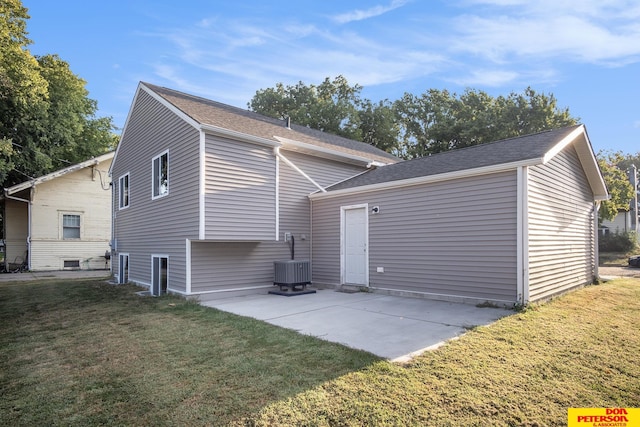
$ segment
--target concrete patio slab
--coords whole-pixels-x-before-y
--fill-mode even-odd
[[[424,351],[439,346],[444,342],[462,334],[471,327],[489,324],[502,317],[512,314],[510,310],[495,308],[482,308],[467,304],[367,293],[345,293],[324,289],[314,294],[286,297],[264,293],[206,301],[202,305],[244,316],[255,318],[279,326],[358,349],[364,350],[394,361],[404,361]]]

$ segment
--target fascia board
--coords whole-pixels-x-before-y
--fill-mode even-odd
[[[521,166],[532,166],[542,164],[542,158],[536,158],[527,160],[483,167],[439,174],[386,182],[355,187],[321,193],[313,193],[309,195],[309,198],[314,200],[341,196],[351,194],[358,194],[386,189],[399,188],[424,184],[443,181],[507,171],[516,169]]]
[[[113,151],[85,161],[51,173],[26,182],[21,183],[5,189],[5,194],[10,195],[35,186],[41,183],[46,182],[65,175],[69,173],[77,171],[87,167],[96,165],[115,156],[115,152]]]
[[[144,90],[148,94],[167,108],[183,120],[194,128],[199,129],[201,124],[197,121],[185,113],[163,97],[151,89],[146,86],[142,83],[140,83],[140,89]]]
[[[149,88],[142,82],[140,82],[129,110],[118,145],[116,148],[114,160],[109,170],[109,175],[111,175],[113,166],[116,162],[117,157],[122,140],[126,140],[127,127],[141,90],[149,95],[194,128],[199,129],[201,124],[183,112],[161,96]]]
[[[575,142],[575,148],[594,195],[594,200],[608,200],[609,196],[604,179],[599,167],[584,125],[581,125],[560,141],[546,153],[543,159],[543,163],[546,164],[555,156],[569,145]]]

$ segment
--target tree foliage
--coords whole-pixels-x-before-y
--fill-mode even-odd
[[[27,36],[28,11],[19,0],[0,0],[0,181],[4,187],[35,177],[103,153],[114,148],[118,138],[112,133],[115,128],[110,117],[96,118],[97,102],[89,98],[85,81],[72,73],[68,64],[56,55],[33,56],[27,48],[31,41]]]
[[[620,152],[598,152],[598,163],[610,195],[610,199],[601,203],[599,214],[600,221],[605,220],[613,220],[619,211],[629,211],[630,207],[630,202],[634,195],[634,189],[625,170],[621,169],[618,165],[625,159],[624,155]]]
[[[538,93],[529,87],[522,94],[512,93],[507,96],[492,97],[485,92],[469,89],[460,95],[444,90],[431,89],[420,95],[405,93],[402,98],[392,102],[386,100],[375,103],[360,96],[363,87],[357,85],[351,86],[342,75],[334,79],[326,78],[319,86],[307,85],[302,82],[288,87],[279,82],[274,88],[259,89],[247,106],[252,110],[273,117],[282,119],[289,117],[295,123],[368,143],[403,158],[413,158],[458,148],[462,148],[497,140],[575,124],[578,120],[570,115],[568,109],[560,109],[554,96]]]
[[[523,94],[512,93],[507,96],[492,97],[486,92],[468,89],[461,95],[444,90],[431,89],[418,96],[407,93],[393,105],[401,128],[400,151],[404,153],[404,158],[413,158],[454,149],[467,147],[498,140],[576,124],[578,120],[570,115],[568,109],[559,109],[554,96],[536,93],[533,89],[527,88]]]
[[[328,77],[319,85],[307,85],[302,82],[292,85],[285,86],[281,83],[277,83],[275,88],[262,89],[258,90],[248,105],[250,109],[268,116],[281,119],[290,118],[294,123],[352,139],[361,140],[360,122],[357,107],[361,101],[359,95],[362,88],[357,85],[351,87],[343,76],[339,76],[332,80]]]

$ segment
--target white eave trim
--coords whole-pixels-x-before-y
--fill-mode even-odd
[[[341,158],[346,159],[367,165],[382,166],[388,164],[368,157],[360,156],[329,148],[319,146],[278,136],[273,137],[283,144],[283,148],[287,148],[287,146],[301,149]]]
[[[585,132],[584,125],[580,125],[560,141],[546,153],[543,158],[543,164],[547,163],[554,157],[563,150],[577,138],[577,137]]]
[[[544,165],[548,162],[555,156],[569,145],[575,142],[575,149],[587,177],[588,182],[594,194],[594,201],[608,200],[610,197],[603,177],[589,139],[585,125],[580,125],[571,132],[546,153],[543,159]],[[581,135],[582,139],[578,139]]]
[[[331,191],[324,193],[314,193],[308,196],[312,199],[321,199],[335,197],[350,194],[368,192],[394,188],[398,188],[436,182],[462,178],[482,175],[513,170],[523,166],[532,166],[542,164],[543,158],[536,158],[523,161],[494,165],[483,167],[439,174],[385,182]]]
[[[113,158],[116,152],[112,151],[107,153],[68,167],[34,179],[13,186],[5,189],[5,194],[8,195],[33,187],[41,183],[46,182],[65,175],[88,167],[95,166],[105,161]]]

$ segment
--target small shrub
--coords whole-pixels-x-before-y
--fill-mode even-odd
[[[626,253],[634,251],[638,249],[638,242],[637,235],[634,231],[628,232],[620,232],[616,231],[616,232],[599,237],[599,250],[603,252],[619,252]]]

